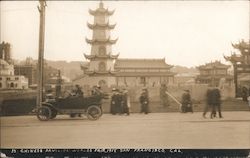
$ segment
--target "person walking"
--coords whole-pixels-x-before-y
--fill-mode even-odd
[[[145,87],[142,91],[141,95],[139,99],[139,100],[141,104],[141,113],[143,113],[148,114],[149,112],[149,102],[148,91]]]
[[[193,112],[193,110],[191,98],[190,91],[188,90],[184,90],[184,92],[182,96],[182,105],[181,109],[182,113],[191,112]]]
[[[206,93],[206,102],[203,113],[203,118],[206,118],[206,114],[208,111],[214,109],[212,107],[211,96],[212,92],[212,88],[208,88],[207,92]],[[216,114],[215,110],[214,113]]]
[[[216,110],[218,110],[219,118],[224,118],[222,117],[221,108],[221,97],[220,90],[218,88],[214,88],[211,93],[211,102],[212,108],[211,112],[210,117],[212,120],[215,116],[216,118]]]
[[[129,106],[130,102],[129,104],[130,99],[129,101],[128,91],[125,89],[123,89],[122,94],[122,102],[121,100],[122,108],[122,112],[128,114],[126,115],[130,115],[129,108]]]

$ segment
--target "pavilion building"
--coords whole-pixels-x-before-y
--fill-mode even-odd
[[[196,83],[203,84],[208,84],[209,86],[218,87],[220,84],[223,79],[225,83],[229,85],[231,85],[233,81],[233,76],[229,74],[228,75],[228,70],[230,67],[230,65],[227,65],[223,64],[219,61],[215,61],[215,62],[208,63],[204,65],[198,66],[197,68],[201,74],[196,77]]]

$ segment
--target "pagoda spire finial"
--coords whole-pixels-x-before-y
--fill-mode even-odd
[[[101,0],[99,4],[99,8],[103,8],[104,6],[104,5],[102,1],[103,0]]]

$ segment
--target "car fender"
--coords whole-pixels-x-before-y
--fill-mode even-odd
[[[51,108],[52,110],[56,110],[57,112],[57,110],[53,105],[53,104],[45,102],[42,102],[42,106],[47,106]]]

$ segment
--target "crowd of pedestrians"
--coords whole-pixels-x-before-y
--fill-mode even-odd
[[[113,88],[112,91],[110,106],[110,113],[114,115],[119,114],[123,114],[130,115],[131,107],[130,98],[128,92],[128,90],[124,88],[122,90],[116,89],[118,88]],[[208,116],[212,119],[216,117],[223,118],[221,110],[221,103],[222,105],[220,89],[216,87],[211,87],[207,89],[206,98],[206,102],[202,116],[206,119],[206,115],[210,110],[210,115]],[[189,90],[187,88],[183,93],[181,97],[180,105],[180,111],[183,113],[192,112],[193,114],[193,107],[192,98]],[[149,106],[149,92],[147,88],[143,88],[138,100],[140,104],[140,112],[146,114],[150,113]],[[163,107],[167,107],[170,106],[169,102],[168,95],[170,95],[167,91],[167,87],[164,83],[160,88],[160,100]],[[75,85],[71,93],[72,96],[84,96],[82,89],[79,85]],[[104,94],[101,89],[102,88],[98,85],[93,87],[92,86],[91,95],[96,96],[101,96],[101,94]],[[245,89],[242,94],[243,101],[247,101],[249,105],[249,110],[250,108],[250,97],[247,91]],[[49,92],[46,97],[49,98],[50,94]],[[217,115],[218,112],[218,117]]]

